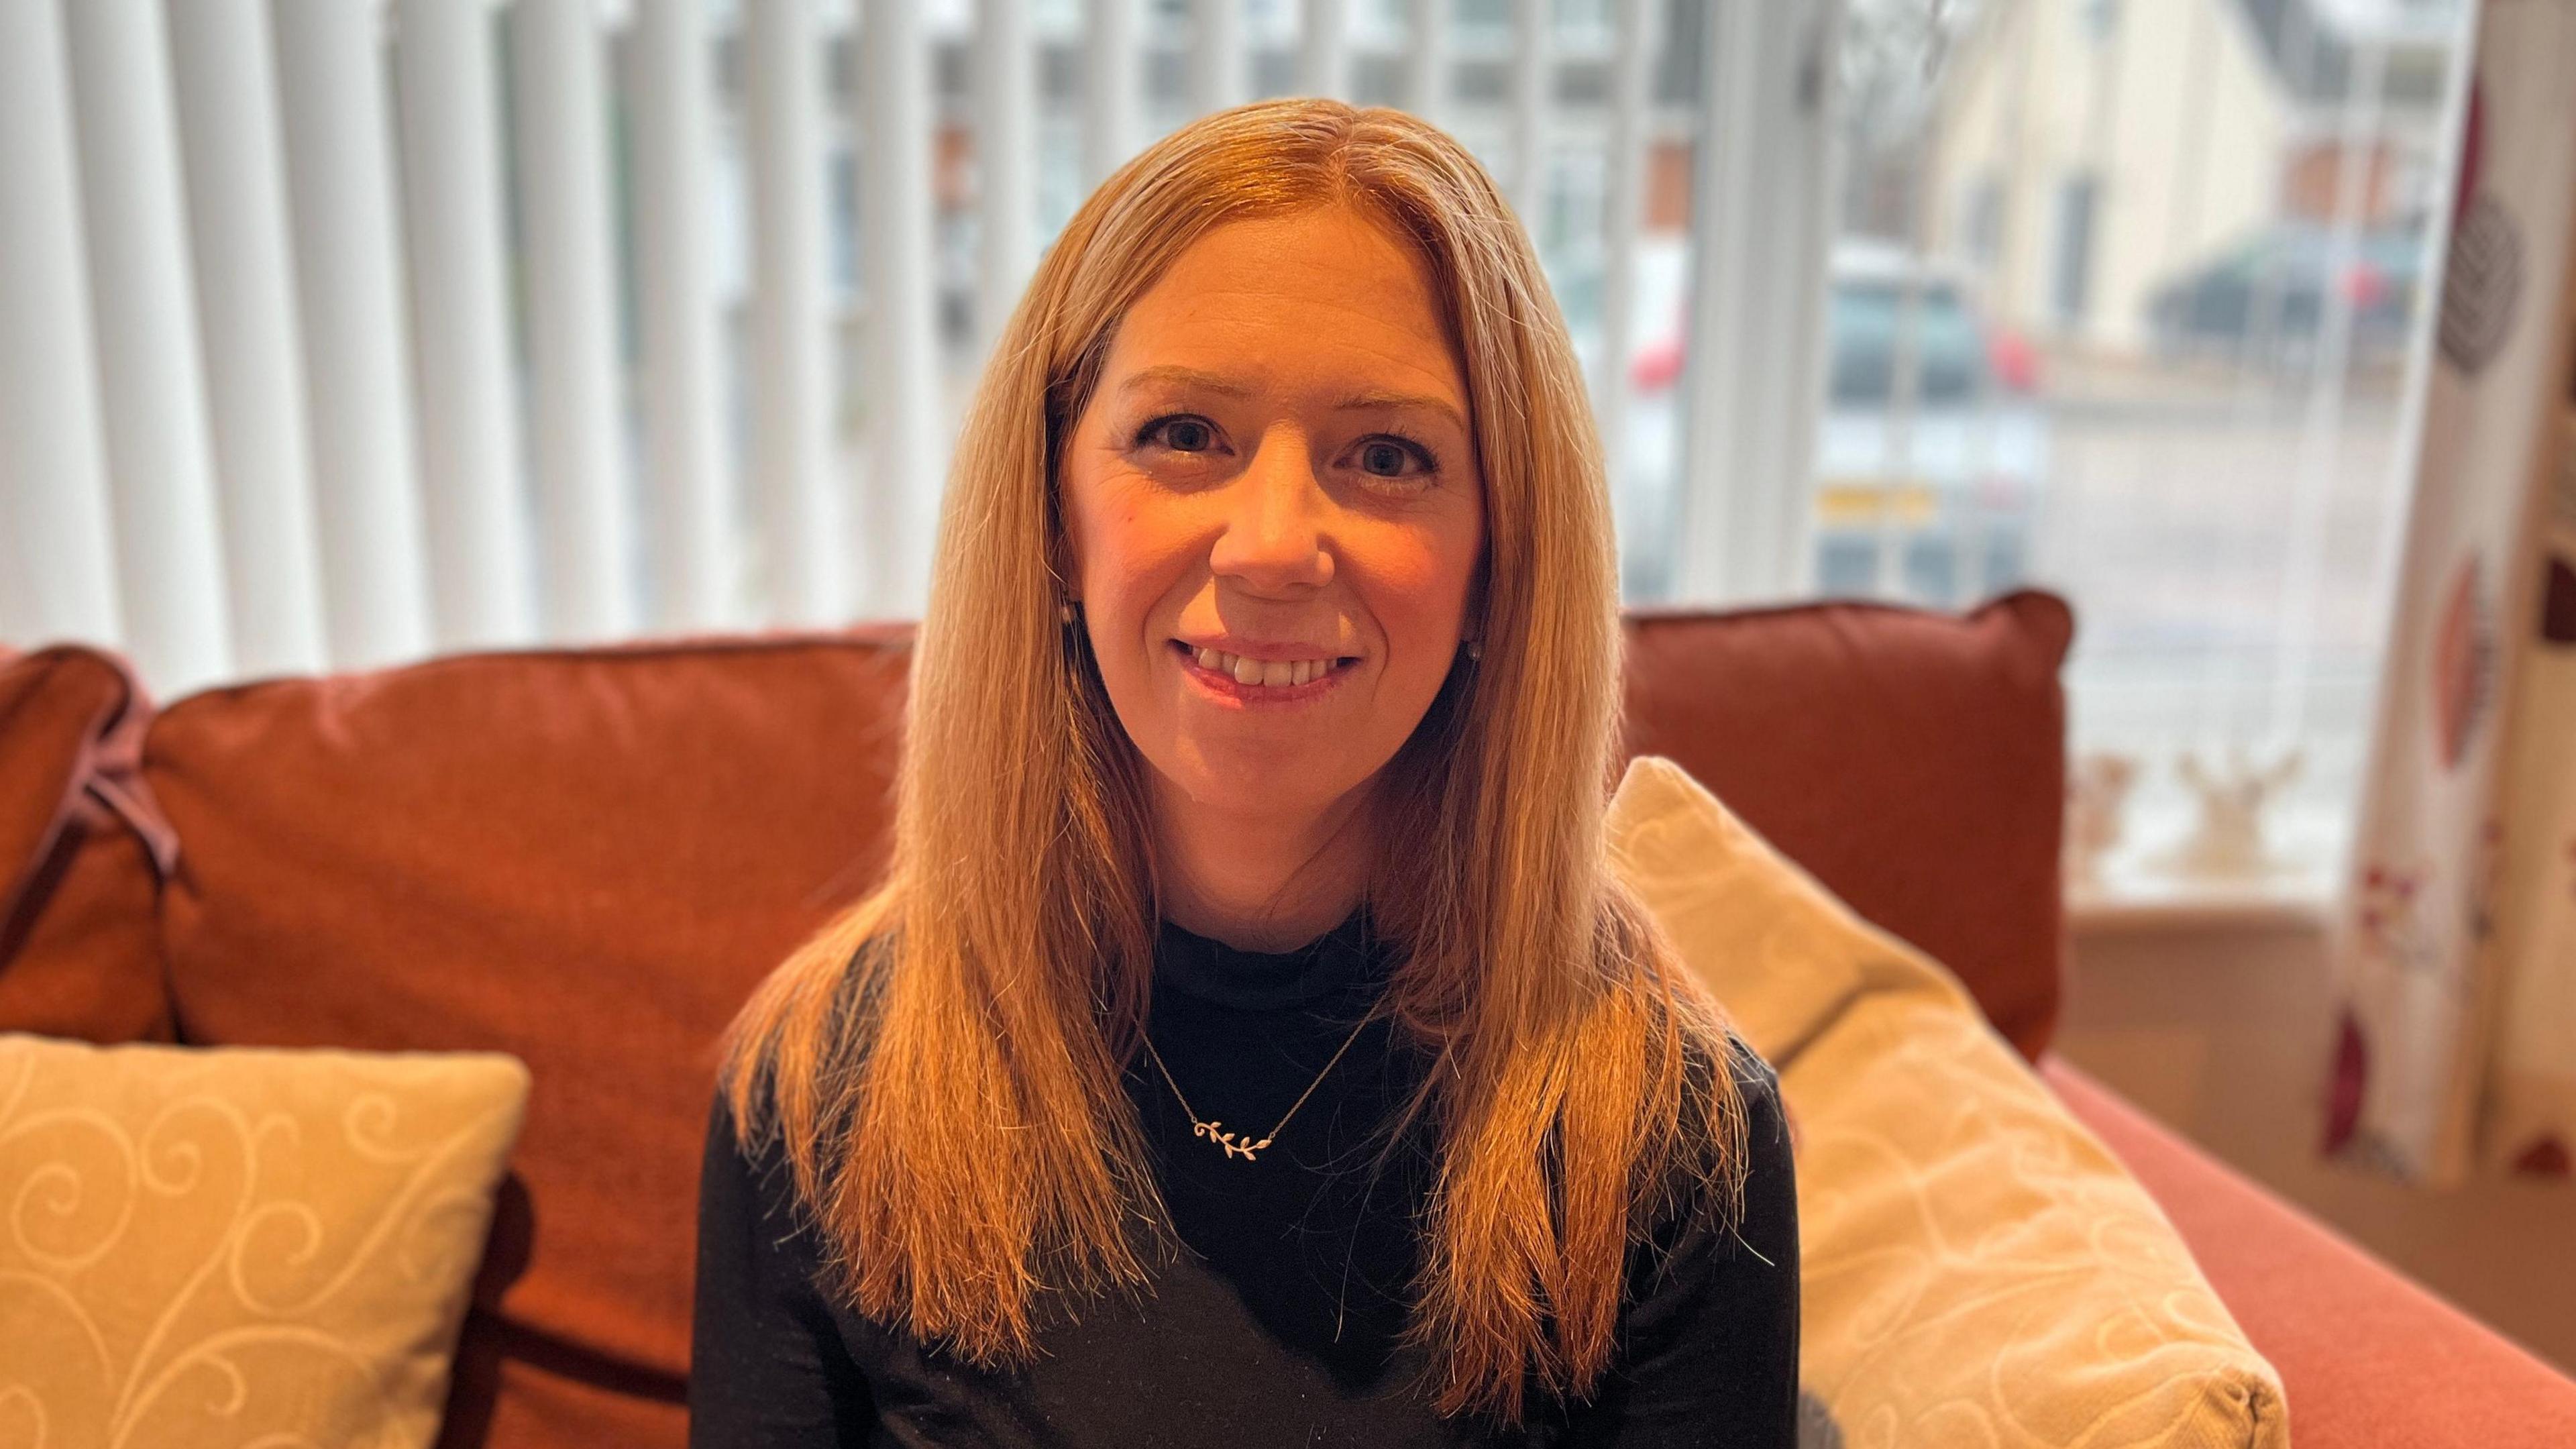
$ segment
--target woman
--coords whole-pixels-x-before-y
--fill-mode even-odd
[[[1775,1083],[1606,866],[1602,827],[1618,698],[1614,552],[1598,446],[1567,337],[1526,237],[1488,176],[1453,139],[1402,112],[1292,99],[1218,112],[1154,144],[1092,195],[1047,254],[983,377],[944,505],[932,593],[916,644],[892,861],[885,882],[782,964],[734,1023],[706,1146],[692,1390],[693,1444],[1791,1444],[1799,1269],[1790,1161]]]

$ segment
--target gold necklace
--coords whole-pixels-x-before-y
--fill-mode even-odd
[[[1254,1160],[1256,1152],[1271,1146],[1275,1138],[1356,1039],[1360,1032],[1376,1014],[1373,1008],[1353,1029],[1351,1034],[1269,1133],[1255,1141],[1241,1140],[1236,1132],[1223,1130],[1221,1121],[1198,1119],[1148,1036],[1144,1037],[1144,1043],[1161,1073],[1193,1124],[1193,1136],[1207,1139],[1219,1146],[1226,1156]]]

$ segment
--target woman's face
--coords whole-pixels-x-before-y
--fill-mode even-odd
[[[1428,272],[1411,252],[1353,211],[1324,206],[1295,215],[1229,223],[1196,241],[1122,319],[1092,398],[1063,448],[1060,479],[1075,591],[1107,691],[1130,738],[1163,779],[1157,793],[1236,813],[1315,813],[1370,780],[1423,718],[1465,638],[1471,578],[1483,547],[1484,506],[1461,367],[1447,342]]]

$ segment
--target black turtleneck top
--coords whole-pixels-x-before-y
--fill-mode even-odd
[[[1291,953],[1243,951],[1162,923],[1148,1032],[1173,1082],[1140,1050],[1125,1074],[1167,1207],[1187,1249],[1135,1304],[1103,1297],[1045,1328],[1035,1364],[1009,1372],[977,1369],[822,1294],[817,1230],[772,1147],[746,1158],[720,1095],[710,1116],[701,1184],[690,1408],[692,1449],[848,1446],[1437,1446],[1488,1444],[1788,1448],[1796,1439],[1799,1267],[1792,1159],[1774,1074],[1739,1041],[1731,1063],[1747,1112],[1749,1159],[1742,1216],[1731,1225],[1704,1204],[1661,1218],[1649,1241],[1633,1246],[1612,1368],[1591,1400],[1562,1405],[1537,1394],[1521,1431],[1436,1414],[1416,1380],[1427,1360],[1397,1344],[1419,1255],[1414,1222],[1433,1181],[1429,1124],[1415,1124],[1379,1162],[1380,1134],[1425,1067],[1380,1018],[1357,1029],[1384,987],[1392,959],[1361,908],[1332,932]],[[1195,1132],[1173,1083],[1199,1117],[1255,1142],[1314,1084],[1271,1146],[1247,1161]]]

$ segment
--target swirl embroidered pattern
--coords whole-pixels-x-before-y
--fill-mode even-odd
[[[456,1330],[489,1224],[492,1194],[525,1106],[526,1069],[501,1055],[86,1046],[13,1033],[0,1037],[0,1449],[167,1449],[247,1443],[409,1449],[434,1440]]]
[[[1611,807],[1617,865],[1746,1037],[1776,1068],[1793,1135],[1801,1254],[1801,1376],[1812,1440],[1852,1446],[2081,1446],[2085,1449],[2284,1449],[2289,1435],[2279,1376],[2249,1344],[2154,1201],[1992,1028],[1957,978],[1919,950],[1858,918],[1669,761],[1647,755],[1634,762]]]

